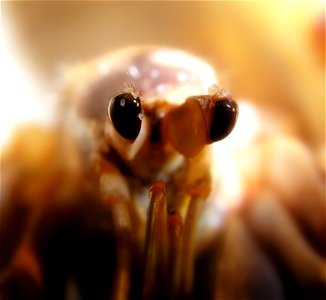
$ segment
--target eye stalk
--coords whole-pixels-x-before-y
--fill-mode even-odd
[[[117,95],[110,100],[108,111],[109,116],[116,131],[124,138],[132,142],[136,139],[139,134],[141,127],[142,122],[141,117],[142,110],[140,97],[136,97],[131,93],[122,93]]]

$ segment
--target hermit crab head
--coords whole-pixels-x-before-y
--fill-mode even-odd
[[[154,48],[144,48],[133,52],[123,70],[129,74],[129,84],[124,91],[116,94],[109,100],[108,113],[110,121],[109,128],[110,141],[121,154],[130,160],[136,157],[142,147],[146,146],[152,152],[160,152],[161,161],[166,155],[170,155],[174,150],[186,157],[191,157],[197,155],[205,145],[221,140],[231,132],[235,124],[238,113],[238,106],[231,98],[216,88],[209,92],[207,88],[216,83],[215,74],[211,67],[204,62],[195,57],[180,51]]]
[[[118,153],[122,159],[137,168],[138,163],[143,165],[140,169],[144,170],[144,161],[149,174],[168,169],[172,170],[175,161],[185,157],[195,157],[208,144],[221,140],[231,132],[235,124],[238,113],[238,106],[230,97],[217,88],[217,80],[214,70],[206,63],[198,58],[179,50],[147,46],[141,46],[120,50],[98,60],[92,66],[91,73],[98,75],[86,80],[84,100],[79,103],[81,110],[90,117],[94,118],[102,127],[105,122],[105,142]],[[207,91],[211,86],[216,86],[211,91]]]

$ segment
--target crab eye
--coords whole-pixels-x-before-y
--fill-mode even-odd
[[[123,137],[126,139],[133,141],[136,139],[140,131],[142,122],[141,117],[141,113],[142,111],[141,106],[141,102],[139,97],[135,97],[130,93],[121,93],[112,98],[110,101],[108,112],[115,130]]]
[[[211,142],[215,142],[221,140],[230,134],[235,125],[237,119],[238,113],[238,107],[237,103],[227,98],[224,98],[217,101],[215,105],[212,121],[209,133],[209,138]]]

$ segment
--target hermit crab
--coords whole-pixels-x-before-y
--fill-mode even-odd
[[[72,284],[81,299],[175,298],[191,296],[193,281],[196,230],[202,206],[210,192],[211,184],[209,144],[222,140],[232,131],[237,119],[238,107],[231,97],[217,88],[215,74],[211,67],[201,60],[182,51],[153,47],[141,46],[117,51],[66,72],[59,94],[58,124],[42,137],[42,129],[31,129],[29,143],[42,150],[36,160],[45,160],[41,165],[31,165],[30,170],[36,177],[34,187],[28,178],[23,185],[8,184],[3,198],[10,198],[16,205],[5,205],[2,220],[9,220],[2,238],[7,239],[7,249],[1,249],[5,258],[1,263],[5,270],[1,278],[1,289],[3,297],[10,299],[64,299]],[[17,212],[17,204],[27,217],[20,226],[11,224]],[[27,169],[26,164],[17,161],[18,169]],[[24,148],[16,145],[16,150]]]
[[[260,133],[255,141],[238,149],[233,161],[226,154],[231,148],[221,151],[234,136],[239,141],[254,117],[246,116],[244,126],[240,117],[246,113],[242,101],[237,101],[241,110],[238,120],[238,106],[231,96],[218,86],[214,70],[202,60],[179,50],[148,46],[141,46],[119,50],[85,63],[65,69],[58,82],[58,102],[56,122],[51,127],[29,124],[16,131],[1,158],[0,245],[0,299],[265,299],[324,299],[326,293],[325,258],[325,208],[324,185],[307,148],[295,138],[279,131],[276,135],[265,135],[264,126],[269,124],[266,115],[259,121]],[[209,228],[207,212],[220,213],[212,208],[222,201],[224,187],[236,190],[235,180],[228,185],[221,178],[227,178],[235,162],[241,181],[246,188],[236,195],[239,205],[229,210],[218,227]],[[282,124],[279,110],[277,118],[271,121],[278,126]]]

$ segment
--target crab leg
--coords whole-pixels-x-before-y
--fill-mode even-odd
[[[157,293],[157,287],[161,285],[165,280],[167,261],[167,213],[165,191],[165,186],[162,180],[154,183],[149,193],[149,202],[147,223],[146,227],[145,248],[145,267],[144,278],[143,295],[144,299],[152,297],[156,289]]]
[[[117,237],[117,267],[115,281],[113,289],[112,299],[127,299],[129,295],[130,285],[130,275],[131,255],[130,250],[131,242],[131,224],[129,202],[130,197],[129,192],[128,185],[125,179],[116,167],[112,164],[106,161],[101,161],[100,188],[102,200],[107,208],[111,211],[113,222]]]
[[[187,210],[185,213],[184,225],[181,239],[180,274],[180,284],[181,292],[186,296],[190,294],[192,290],[193,282],[194,263],[195,257],[196,247],[197,229],[200,216],[203,206],[210,192],[211,187],[210,164],[209,156],[204,152],[194,158],[188,160],[186,164],[179,174],[175,174],[174,180],[174,184],[180,187],[181,194],[176,200],[183,203],[189,199]],[[171,202],[178,208],[178,203]]]
[[[168,251],[169,263],[167,267],[167,273],[169,276],[168,282],[170,282],[168,289],[169,293],[168,298],[171,299],[176,299],[178,295],[178,290],[180,285],[181,259],[181,250],[183,230],[183,221],[179,213],[171,211],[168,211],[167,227],[168,231],[168,242],[169,240]]]
[[[185,220],[183,239],[182,244],[182,248],[181,263],[182,269],[181,273],[183,277],[182,278],[182,291],[186,296],[190,294],[192,290],[193,282],[194,265],[195,251],[196,251],[195,247],[196,243],[195,243],[199,218],[204,203],[204,199],[199,197],[193,197],[190,201],[187,212]]]

